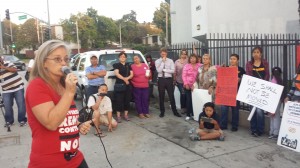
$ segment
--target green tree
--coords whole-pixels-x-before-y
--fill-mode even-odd
[[[99,16],[97,10],[96,10],[91,7],[87,9],[87,15],[93,19],[94,20],[97,31],[97,37],[96,39],[93,47],[96,48],[103,48],[109,45],[111,42],[116,40],[118,33],[118,28],[116,24],[113,19],[103,16]]]
[[[10,28],[10,21],[6,20],[5,19],[2,23],[1,21],[2,26],[3,42],[3,46],[6,50],[7,48],[7,46],[11,46],[12,42],[11,41],[10,33],[11,35]],[[16,35],[17,35],[19,30],[19,26],[13,23],[12,24],[12,31],[14,43],[17,39]]]
[[[171,42],[171,24],[170,11],[170,7],[168,3],[164,2],[163,1],[160,5],[160,8],[155,11],[154,14],[153,22],[158,28],[162,29],[161,38],[163,39],[161,39],[163,43],[165,42],[166,32],[166,12],[167,10],[168,18],[168,39],[169,45]]]
[[[78,24],[78,28],[80,43],[82,48],[93,48],[95,44],[95,42],[97,38],[97,31],[96,27],[95,22],[92,18],[87,15],[82,13],[78,13],[77,15],[71,15],[71,17],[62,21],[61,24],[64,30],[64,35],[65,41],[77,42],[76,41],[76,27],[75,23],[77,20]]]
[[[33,19],[28,19],[24,24],[20,25],[19,31],[18,32],[16,36],[16,46],[18,50],[25,48],[31,48],[34,50],[36,49],[39,44],[38,39],[36,25],[36,20],[32,18]]]

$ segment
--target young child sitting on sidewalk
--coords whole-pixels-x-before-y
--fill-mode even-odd
[[[199,128],[196,135],[193,134],[189,136],[192,141],[201,140],[212,140],[217,139],[222,141],[224,140],[224,136],[222,131],[219,126],[218,119],[218,117],[214,109],[214,103],[210,102],[204,104],[203,112],[199,114]]]

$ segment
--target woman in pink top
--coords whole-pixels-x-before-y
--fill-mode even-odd
[[[174,77],[174,81],[173,81],[176,86],[177,86],[180,93],[180,99],[181,109],[182,109],[181,113],[185,113],[186,111],[186,97],[183,86],[182,74],[183,68],[188,62],[187,55],[187,51],[186,49],[182,49],[181,51],[181,55],[179,59],[175,61],[175,68]]]
[[[131,66],[133,73],[133,77],[131,80],[131,81],[133,85],[133,91],[136,108],[140,118],[148,118],[150,117],[149,112],[149,101],[148,103],[149,95],[149,89],[148,91],[149,86],[148,83],[150,75],[151,77],[149,68],[145,63],[141,63],[140,60],[139,56],[134,56],[133,58],[134,64],[131,65]]]
[[[201,64],[199,63],[198,62],[198,58],[195,54],[191,54],[191,55],[188,60],[189,63],[184,66],[182,76],[184,86],[186,97],[187,115],[186,120],[189,120],[193,115],[192,98],[191,93],[194,88],[193,84],[195,83],[198,72],[198,68],[199,68]]]

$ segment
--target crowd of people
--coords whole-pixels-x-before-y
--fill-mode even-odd
[[[106,73],[105,66],[97,64],[98,60],[96,56],[91,56],[91,66],[86,68],[86,75],[88,79],[88,98],[87,105],[94,111],[92,120],[83,122],[77,120],[79,112],[73,99],[76,92],[77,77],[73,73],[65,74],[61,69],[69,64],[69,48],[65,43],[59,40],[51,40],[42,44],[35,53],[34,63],[30,64],[29,74],[30,74],[29,82],[24,99],[24,84],[13,63],[5,63],[0,57],[0,76],[5,114],[6,126],[14,124],[12,105],[15,98],[18,108],[18,121],[22,127],[27,124],[27,119],[32,132],[32,144],[29,167],[42,167],[46,165],[50,167],[75,167],[84,168],[88,167],[83,155],[78,149],[79,145],[79,133],[84,135],[90,132],[92,122],[96,128],[95,136],[105,137],[100,128],[100,125],[106,125],[109,131],[114,131],[122,120],[131,121],[128,115],[131,97],[133,93],[137,116],[141,119],[151,118],[149,108],[149,99],[153,94],[153,88],[148,84],[155,80],[154,73],[158,73],[157,80],[159,99],[159,117],[163,118],[166,114],[165,103],[165,91],[167,91],[173,115],[180,118],[184,113],[187,121],[194,117],[193,104],[198,100],[193,100],[191,95],[194,89],[206,89],[208,93],[212,95],[212,102],[206,102],[198,118],[199,126],[197,130],[191,132],[190,140],[211,140],[215,139],[224,140],[224,132],[228,126],[228,112],[230,107],[232,111],[231,131],[238,131],[240,102],[236,100],[236,106],[221,106],[218,113],[215,103],[215,89],[217,85],[217,72],[220,65],[212,65],[211,55],[205,53],[201,58],[195,53],[188,54],[187,50],[182,49],[179,59],[174,62],[167,57],[167,51],[164,47],[160,51],[161,57],[154,62],[150,56],[146,57],[147,62],[143,63],[138,56],[133,56],[133,65],[127,64],[127,56],[125,52],[119,53],[119,62],[113,65],[116,78],[114,89],[115,104],[112,103],[111,99],[107,94],[108,88],[104,80]],[[263,58],[263,51],[259,46],[252,49],[252,58],[246,65],[246,70],[239,66],[239,55],[233,54],[229,55],[230,63],[229,67],[238,67],[238,88],[244,74],[245,74],[281,85],[283,85],[281,67],[273,67],[270,75],[268,61]],[[280,116],[282,103],[289,101],[300,101],[300,65],[299,65],[290,91],[282,96],[275,113],[270,113],[270,139],[277,139],[280,126]],[[264,132],[265,111],[257,107],[251,121],[251,134],[256,137],[261,136]],[[180,94],[181,114],[177,111],[174,96],[174,87],[178,87]],[[117,113],[116,118],[113,117],[113,110]],[[24,108],[26,105],[27,116]]]

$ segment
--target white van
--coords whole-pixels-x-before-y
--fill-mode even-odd
[[[76,60],[72,68],[73,73],[78,77],[78,84],[79,84],[81,88],[77,90],[77,95],[83,96],[83,103],[85,103],[85,97],[86,89],[88,84],[88,80],[85,73],[85,69],[92,64],[90,62],[90,58],[92,55],[96,55],[99,61],[99,65],[104,65],[106,68],[107,73],[104,79],[108,87],[108,94],[111,95],[112,100],[113,98],[114,85],[116,78],[114,73],[113,64],[120,62],[118,56],[120,52],[125,52],[127,56],[127,62],[131,64],[133,63],[133,56],[137,55],[141,58],[141,62],[146,62],[146,60],[144,56],[141,52],[137,50],[117,49],[107,49],[109,50],[92,51],[81,53],[79,57]],[[82,105],[85,106],[85,104]]]

